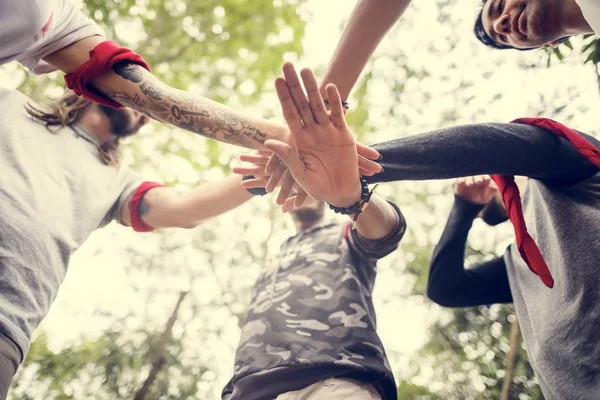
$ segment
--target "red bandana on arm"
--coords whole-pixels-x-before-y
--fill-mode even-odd
[[[139,207],[144,196],[148,191],[154,188],[159,187],[163,187],[164,185],[159,183],[153,182],[143,182],[136,190],[132,196],[129,202],[129,207],[131,223],[132,228],[137,232],[150,232],[154,230],[154,228],[143,221],[140,215]]]
[[[150,69],[141,56],[129,49],[121,47],[117,43],[110,41],[105,41],[100,43],[89,53],[90,59],[79,67],[75,72],[70,73],[65,76],[65,80],[67,87],[71,89],[78,95],[82,96],[86,99],[104,105],[115,108],[121,108],[122,105],[104,96],[87,84],[92,80],[112,69],[113,65],[122,61],[129,61],[139,65],[149,71]]]
[[[513,176],[501,175],[491,175],[491,177],[497,185],[502,197],[510,219],[514,227],[517,247],[523,259],[531,270],[538,275],[544,284],[551,289],[554,285],[554,281],[547,265],[543,258],[539,249],[532,237],[528,234],[522,210],[520,195]],[[554,134],[567,140],[585,157],[592,163],[600,168],[600,150],[575,131],[555,121],[545,118],[522,118],[512,121],[512,123],[528,124],[542,128]]]

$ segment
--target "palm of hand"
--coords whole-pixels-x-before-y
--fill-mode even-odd
[[[354,141],[350,133],[344,138],[337,140],[335,136],[324,130],[323,134],[310,136],[305,134],[296,135],[295,145],[298,155],[305,168],[299,176],[295,177],[297,182],[316,200],[326,200],[335,201],[339,194],[350,193],[357,187],[359,181],[358,158]]]

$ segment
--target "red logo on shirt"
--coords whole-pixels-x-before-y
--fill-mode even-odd
[[[48,20],[38,33],[34,36],[34,41],[36,42],[43,38],[52,28],[53,22],[53,13],[52,13],[49,18]]]
[[[45,25],[41,28],[41,37],[44,37],[52,27],[53,21],[53,13],[52,13],[49,18]]]

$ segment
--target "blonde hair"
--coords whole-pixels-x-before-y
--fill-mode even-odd
[[[53,133],[71,124],[78,122],[84,112],[91,106],[92,102],[79,96],[72,91],[67,89],[56,101],[49,103],[45,108],[29,102],[25,107],[27,112],[36,120],[45,124],[47,129]],[[100,158],[106,165],[115,166],[119,164],[119,144],[118,139],[113,142],[106,142],[96,145],[98,149]]]

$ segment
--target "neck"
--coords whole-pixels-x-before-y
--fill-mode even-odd
[[[322,222],[322,218],[318,220],[309,221],[295,220],[294,222],[296,227],[297,233],[308,230],[318,225]]]
[[[594,31],[584,17],[582,10],[576,2],[575,0],[564,0],[561,12],[560,11],[563,35],[562,37],[582,34],[593,33]]]
[[[83,127],[91,134],[97,138],[100,143],[114,141],[114,136],[109,128],[109,123],[106,117],[94,109],[95,105],[93,105],[86,110],[81,116],[77,122],[77,124]]]

